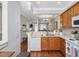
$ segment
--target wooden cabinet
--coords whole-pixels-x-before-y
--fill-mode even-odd
[[[44,50],[48,50],[48,46],[49,42],[48,44],[48,38],[42,37],[41,40],[41,49]]]
[[[49,43],[49,50],[60,50],[60,42],[59,38],[55,37],[54,38],[50,38]]]
[[[61,45],[64,45],[65,44],[62,40],[66,41],[63,39],[58,38],[60,37],[42,37],[41,40],[41,46],[42,50],[60,50]],[[62,42],[62,43],[61,44],[61,42]]]
[[[75,5],[70,8],[60,15],[60,23],[62,24],[62,28],[71,28],[72,26],[72,17],[78,15],[79,15],[79,3],[78,1]]]
[[[67,28],[71,28],[72,26],[72,19],[73,13],[72,15],[73,11],[71,8],[70,10],[69,10],[65,13],[67,13],[67,18],[66,19],[67,23],[66,24]]]
[[[55,43],[53,38],[49,38],[49,50],[54,50],[55,48],[54,42]]]
[[[74,8],[72,6],[70,9],[70,13],[69,13],[71,16],[72,18],[74,15]]]
[[[72,19],[73,13],[73,9],[71,8],[72,9],[68,10],[60,16],[60,21],[62,25],[62,28],[71,28],[72,26]]]
[[[64,54],[62,55],[65,55],[65,40],[59,37],[42,37],[41,40],[41,50],[46,50],[55,51],[58,50],[56,51],[60,51]]]
[[[59,50],[60,48],[60,42],[59,38],[55,37],[42,37],[41,44],[42,51],[43,50]]]
[[[61,39],[57,38],[55,39],[54,40],[55,44],[54,42],[54,50],[60,50],[60,46],[62,45],[60,45],[61,41],[60,43]]]
[[[73,8],[69,8],[71,9],[66,12],[68,13],[67,16],[68,25],[67,23],[69,29],[70,28],[72,27],[72,18],[74,15],[74,13]]]
[[[63,15],[62,13],[62,26],[63,28],[67,28],[68,27],[67,24],[68,23],[67,18],[67,14],[66,11]]]
[[[74,10],[74,16],[79,15],[79,2],[73,6]]]
[[[61,40],[60,46],[61,45],[60,47],[62,48],[60,48],[62,53],[63,53],[64,56],[66,53],[66,45],[65,40],[64,40],[60,38]],[[63,45],[63,46],[62,47],[62,45]]]

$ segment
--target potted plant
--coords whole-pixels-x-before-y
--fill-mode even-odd
[[[73,37],[77,39],[77,37],[78,31],[72,31]]]

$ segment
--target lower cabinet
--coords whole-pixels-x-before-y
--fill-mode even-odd
[[[46,50],[55,51],[53,50],[57,51],[55,50],[61,51],[65,56],[65,40],[59,37],[41,37],[41,39],[39,38],[32,38],[28,40],[28,51],[39,51],[44,50],[44,51]]]
[[[46,38],[42,37],[41,42],[41,50],[48,50],[49,49],[48,44],[49,44],[48,41],[50,41]]]
[[[65,40],[59,37],[42,37],[41,40],[41,50],[57,50],[62,52],[64,56],[65,54]]]
[[[49,50],[60,50],[60,40],[61,39],[57,38],[53,37],[55,38],[50,38],[49,43]]]
[[[51,37],[49,41],[49,47],[48,45],[49,49],[47,50],[55,50],[55,46],[54,43],[55,45],[54,39],[53,41]]]
[[[66,43],[64,39],[59,40],[61,41],[60,44],[60,49],[63,54],[66,55]]]

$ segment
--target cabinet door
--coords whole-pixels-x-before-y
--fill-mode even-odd
[[[48,43],[49,43],[47,38],[42,38],[41,41],[41,49],[44,50],[48,50]]]
[[[72,26],[72,19],[71,14],[71,10],[68,10],[67,13],[67,26],[66,24],[67,28],[71,28]]]
[[[66,12],[61,16],[63,17],[62,22],[62,26],[63,28],[67,28],[67,13]]]
[[[61,40],[60,47],[62,48],[60,49],[61,51],[64,55],[65,57],[66,53],[66,46],[65,48],[66,44],[65,46],[66,42],[65,44],[65,39],[60,38]]]
[[[60,39],[59,38],[55,38],[54,41],[55,42],[54,45],[54,49],[56,50],[60,50]]]
[[[49,38],[49,50],[54,50],[54,45],[55,47],[54,42],[55,44],[54,39],[54,38]]]
[[[70,11],[71,19],[74,15],[74,8],[72,7],[71,9],[70,7]]]
[[[73,7],[74,9],[74,16],[79,15],[79,2]]]
[[[52,50],[60,50],[60,40],[59,39],[54,37],[55,38],[50,38],[49,47],[50,45],[49,49]]]

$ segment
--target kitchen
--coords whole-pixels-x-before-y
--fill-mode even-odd
[[[25,30],[26,36],[27,34],[28,47],[27,52],[42,51],[53,51],[57,52],[56,51],[60,52],[63,56],[64,57],[79,57],[79,44],[78,46],[79,42],[78,40],[79,38],[79,21],[78,23],[79,15],[78,17],[79,13],[79,2],[77,1],[67,1],[67,2],[63,1],[59,2],[55,1],[56,2],[52,1],[54,2],[48,2],[42,1],[44,2],[39,2],[36,1],[34,2],[29,3],[28,1],[29,7],[30,5],[29,10],[33,9],[32,10],[33,17],[32,14],[30,18],[32,20],[26,20],[27,23],[24,24],[23,22],[22,26],[23,24],[26,25]],[[60,8],[60,6],[63,7],[62,5],[65,3],[68,3],[69,2],[70,3],[66,6],[67,5],[63,5],[67,8],[62,8],[62,10]],[[51,6],[50,5],[53,5],[55,2],[56,6],[54,5],[55,7],[53,8],[59,8],[57,9],[52,9]],[[24,4],[22,1],[21,3],[21,7],[25,7],[22,4]],[[51,4],[49,5],[47,6],[46,4]],[[23,14],[21,15],[25,15],[27,14]],[[48,55],[51,53],[47,53]],[[54,10],[51,12],[49,11]],[[49,6],[51,7],[49,8],[48,8]],[[23,8],[22,11],[24,11]],[[33,54],[32,58],[34,56]],[[62,11],[61,13],[60,10]],[[26,18],[28,19],[27,16]],[[46,9],[47,8],[49,9]],[[36,18],[33,18],[34,17]]]

